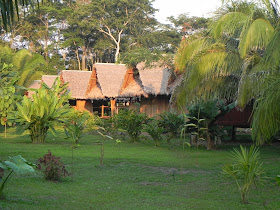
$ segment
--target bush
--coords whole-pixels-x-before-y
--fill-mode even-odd
[[[176,113],[168,112],[164,112],[160,114],[159,126],[164,128],[163,132],[168,134],[167,138],[167,142],[170,143],[170,140],[178,134],[178,130],[184,125],[185,121],[183,115],[177,115]]]
[[[125,130],[128,134],[131,139],[132,142],[138,141],[139,139],[139,135],[140,135],[143,128],[143,124],[147,121],[147,116],[144,114],[139,113],[137,110],[121,110],[118,114],[113,117],[113,125],[117,128],[119,128]]]
[[[63,177],[69,176],[71,174],[65,169],[65,165],[61,162],[60,158],[55,156],[51,154],[50,150],[49,149],[48,153],[41,158],[38,159],[37,168],[44,173],[45,178],[46,180],[57,181],[61,179]]]
[[[85,135],[92,132],[98,130],[100,127],[97,125],[100,124],[100,119],[98,116],[88,113],[90,112],[84,111],[80,111],[73,109],[70,113],[67,119],[68,121],[65,125],[64,130],[67,138],[72,139],[76,145],[77,144],[78,144],[80,139]]]
[[[160,146],[160,141],[162,141],[163,140],[162,135],[164,128],[159,125],[159,121],[152,118],[149,121],[149,123],[145,125],[144,130],[145,131],[150,135],[155,142],[155,146]]]
[[[189,125],[193,124],[197,126],[189,126],[186,131],[190,133],[197,132],[197,128],[203,128],[204,131],[202,132],[203,136],[201,136],[201,139],[205,139],[207,142],[207,149],[213,149],[215,146],[215,139],[223,134],[222,130],[215,124],[217,117],[224,114],[235,107],[235,103],[232,103],[226,106],[224,100],[212,99],[210,100],[201,102],[187,107],[189,112],[187,115]]]

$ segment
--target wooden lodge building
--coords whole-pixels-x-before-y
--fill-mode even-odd
[[[136,69],[130,69],[125,65],[121,64],[101,63],[96,63],[91,71],[63,70],[60,74],[60,76],[55,75],[43,75],[41,81],[39,80],[34,81],[30,88],[40,88],[40,82],[45,82],[50,88],[58,76],[63,83],[68,83],[69,90],[73,99],[69,103],[78,110],[86,110],[93,113],[97,112],[101,117],[106,118],[124,108],[132,109],[135,108],[139,108],[141,113],[146,113],[149,117],[153,117],[165,111],[170,111],[169,102],[171,94],[176,82],[172,82],[171,71],[164,67],[144,68],[144,64],[139,64]],[[28,93],[29,97],[32,93]]]

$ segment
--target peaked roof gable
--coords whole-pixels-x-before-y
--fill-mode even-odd
[[[126,65],[122,64],[102,63],[97,63],[93,65],[96,69],[97,77],[104,97],[116,97],[118,96],[122,86],[125,74],[127,69]]]
[[[96,73],[96,68],[93,68],[91,76],[86,93],[86,98],[91,99],[99,99],[104,98],[103,94],[102,93],[100,85],[98,81],[98,79]]]
[[[121,90],[120,91],[119,96],[124,97],[131,97],[140,96],[142,95],[147,96],[147,95],[144,91],[142,83],[139,77],[139,74],[137,69],[127,69],[126,75],[125,75]]]

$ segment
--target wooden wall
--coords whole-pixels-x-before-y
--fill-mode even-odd
[[[146,113],[148,117],[155,117],[161,113],[166,111],[170,111],[169,101],[170,97],[168,96],[161,95],[157,96],[149,96],[149,98],[142,98],[140,104],[141,104],[140,108],[140,112],[142,113]]]
[[[93,113],[93,106],[90,100],[77,100],[76,102],[76,106],[74,106],[77,110],[82,111],[88,111],[92,113]]]

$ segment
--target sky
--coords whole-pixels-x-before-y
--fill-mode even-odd
[[[159,12],[156,13],[155,16],[161,23],[167,23],[167,17],[173,16],[176,17],[180,14],[186,13],[190,16],[206,17],[210,17],[211,16],[211,12],[214,12],[220,5],[221,7],[221,0],[155,0],[153,4],[154,8],[159,9]]]

